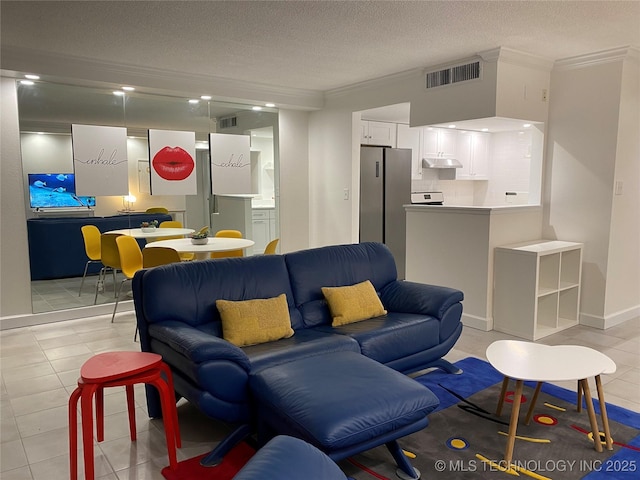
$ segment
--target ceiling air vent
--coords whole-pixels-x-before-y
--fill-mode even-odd
[[[480,61],[476,61],[471,63],[456,66],[432,72],[428,72],[426,75],[426,88],[431,88],[476,79],[480,77]]]
[[[220,119],[220,128],[223,129],[235,127],[237,126],[237,117],[233,116],[235,117],[229,117]]]

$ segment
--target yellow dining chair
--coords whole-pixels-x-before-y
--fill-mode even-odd
[[[276,252],[276,248],[279,241],[279,238],[277,238],[269,242],[265,248],[264,253],[265,255],[270,254],[275,254]]]
[[[121,235],[115,239],[117,246],[120,260],[121,270],[125,277],[119,285],[117,290],[115,303],[111,321],[113,324],[115,315],[124,283],[131,280],[137,271],[143,268],[143,259],[141,250],[138,243],[135,238],[127,235]]]
[[[162,214],[168,214],[169,212],[167,208],[163,207],[149,207],[151,208],[146,209],[145,213],[149,213],[151,214],[155,213]]]
[[[103,267],[100,272],[95,291],[94,304],[96,304],[97,300],[99,286],[104,285],[107,271],[111,271],[113,275],[114,291],[114,297],[116,294],[116,275],[118,270],[121,270],[119,254],[116,239],[121,234],[108,233],[100,234],[101,256],[101,260]]]
[[[160,223],[159,228],[183,228],[182,222],[178,221],[172,220],[170,221],[164,221]],[[195,257],[195,253],[179,253],[179,258],[183,261],[192,261]],[[162,237],[162,240],[184,238],[180,235],[174,236]]]
[[[95,225],[85,225],[81,227],[84,244],[86,254],[89,260],[86,263],[79,291],[79,295],[80,297],[89,265],[93,263],[98,263],[102,264],[101,259],[101,246],[100,237],[101,233]]]
[[[238,249],[234,250],[222,252],[213,252],[210,254],[210,258],[214,258],[243,257],[244,255],[244,249]],[[216,232],[215,237],[238,238],[243,238],[241,232],[237,230],[224,229]]]
[[[166,247],[151,247],[142,249],[142,262],[144,268],[149,268],[167,264],[181,262],[180,254],[174,249]]]

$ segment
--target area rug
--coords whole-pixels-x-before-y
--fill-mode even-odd
[[[424,478],[453,479],[471,479],[514,478],[512,474],[503,471],[498,467],[505,450],[510,412],[510,398],[516,382],[510,383],[502,416],[496,417],[495,412],[503,376],[485,361],[469,357],[455,364],[464,371],[461,375],[452,375],[436,370],[415,379],[429,388],[440,398],[440,407],[429,416],[430,424],[423,430],[398,441]],[[535,387],[535,383],[525,383],[523,402],[514,453],[513,462],[523,469],[518,476],[527,478],[563,480],[580,479],[640,479],[640,414],[609,404],[607,409],[614,446],[612,451],[596,452],[588,435],[590,425],[585,407],[578,413],[576,407],[576,393],[545,383],[537,400],[534,416],[529,425],[524,425],[529,400]],[[346,474],[358,480],[397,479],[395,463],[384,446],[363,453],[339,463]],[[599,427],[603,429],[598,406],[595,401]]]
[[[241,442],[228,453],[219,465],[212,467],[205,467],[200,465],[200,460],[206,456],[205,454],[182,461],[177,464],[176,468],[165,467],[161,473],[168,480],[231,480],[236,473],[241,469],[254,454],[255,450],[246,443]]]

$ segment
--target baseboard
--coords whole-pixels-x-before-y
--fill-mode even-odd
[[[582,313],[580,313],[579,324],[605,330],[637,317],[640,317],[640,305],[633,307],[604,317]]]
[[[4,330],[58,322],[85,318],[113,313],[113,303],[110,304],[98,305],[46,312],[0,317],[0,330]],[[130,311],[134,309],[132,300],[118,302],[118,313]]]
[[[489,331],[493,329],[493,318],[485,318],[467,314],[463,312],[461,319],[464,326],[474,328],[483,331]]]

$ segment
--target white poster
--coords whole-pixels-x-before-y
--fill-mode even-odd
[[[223,195],[228,194],[251,194],[251,172],[250,149],[250,137],[246,135],[239,135],[210,133],[211,182],[213,194]]]
[[[151,188],[151,195],[197,195],[197,179],[195,165],[195,132],[159,130],[148,130]]]
[[[106,196],[129,195],[127,149],[127,133],[125,127],[116,127],[72,124],[72,143],[76,189],[76,194],[82,196]]]

